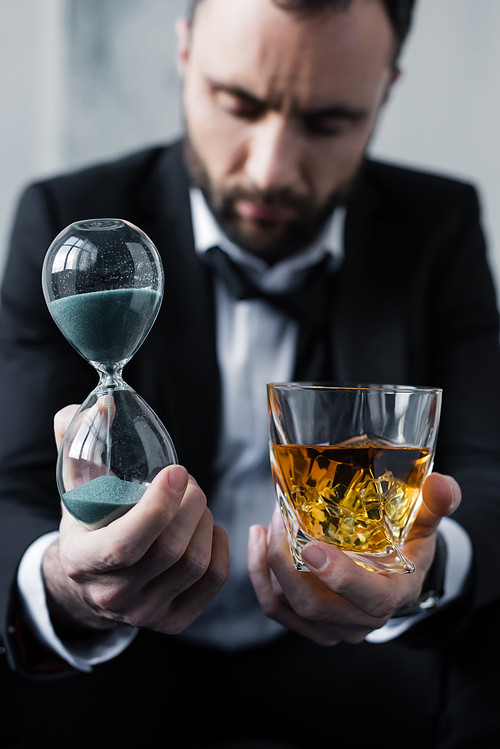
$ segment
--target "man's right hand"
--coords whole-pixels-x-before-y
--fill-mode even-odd
[[[137,505],[105,527],[91,531],[72,517],[63,506],[59,541],[51,546],[44,557],[43,570],[49,608],[55,629],[62,627],[68,632],[84,628],[105,629],[120,621],[138,627],[146,627],[165,634],[177,634],[193,622],[224,584],[229,571],[229,554],[227,537],[224,531],[214,523],[203,492],[182,466],[174,465],[164,469],[158,474]],[[76,407],[67,407],[56,415],[55,429],[58,446]]]

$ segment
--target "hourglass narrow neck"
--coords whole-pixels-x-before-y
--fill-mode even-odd
[[[112,367],[106,368],[99,366],[97,369],[99,376],[99,382],[96,389],[96,392],[108,392],[109,390],[126,389],[131,389],[125,382],[122,376],[123,364],[118,364]]]

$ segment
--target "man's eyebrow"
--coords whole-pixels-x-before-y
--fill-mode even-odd
[[[300,116],[310,119],[319,118],[325,118],[340,119],[352,121],[358,121],[366,118],[369,114],[369,110],[364,108],[358,109],[354,109],[346,105],[339,104],[315,109],[310,109],[299,111]],[[236,85],[227,84],[209,79],[209,83],[213,91],[227,93],[262,108],[271,107],[276,106],[271,102],[260,98],[250,93],[244,89]]]
[[[218,82],[209,79],[209,84],[213,91],[226,93],[263,107],[269,106],[269,103],[264,100],[259,98],[245,90],[237,86]]]
[[[337,105],[335,106],[322,108],[314,110],[307,110],[300,113],[307,118],[323,118],[340,119],[354,121],[358,121],[365,118],[369,115],[369,109],[355,109],[341,105]]]

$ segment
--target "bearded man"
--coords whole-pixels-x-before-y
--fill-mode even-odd
[[[398,76],[397,58],[410,25],[413,0],[198,0],[179,27],[179,62],[184,74],[185,137],[182,141],[31,186],[22,198],[14,227],[2,299],[0,389],[5,427],[0,438],[2,518],[2,634],[9,661],[12,708],[4,719],[5,742],[34,746],[144,745],[161,737],[168,746],[304,746],[333,744],[384,747],[393,737],[410,747],[493,747],[499,729],[493,697],[498,661],[497,628],[499,594],[494,541],[499,530],[500,427],[498,315],[481,232],[476,194],[469,185],[372,161],[365,155],[379,115]],[[376,575],[357,565],[334,546],[312,541],[302,551],[311,575],[295,570],[277,512],[267,453],[265,383],[292,379],[434,385],[445,390],[435,473],[425,482],[423,503],[405,547],[418,567],[413,575]],[[134,509],[97,532],[84,528],[61,507],[54,485],[55,448],[50,431],[54,412],[58,445],[78,402],[94,387],[93,374],[57,331],[43,300],[39,275],[49,242],[70,222],[86,218],[120,217],[142,227],[159,249],[167,275],[164,301],[153,330],[127,367],[127,379],[167,424],[181,462],[162,471]]]

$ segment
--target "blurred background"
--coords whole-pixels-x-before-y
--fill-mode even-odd
[[[0,0],[0,274],[2,268],[13,214],[21,189],[30,181],[171,139],[182,132],[180,97],[181,85],[175,65],[175,21],[185,10],[187,0]],[[500,290],[500,149],[497,144],[500,131],[500,0],[417,0],[414,25],[402,58],[403,74],[389,103],[370,150],[374,156],[472,181],[479,187],[492,268]]]

